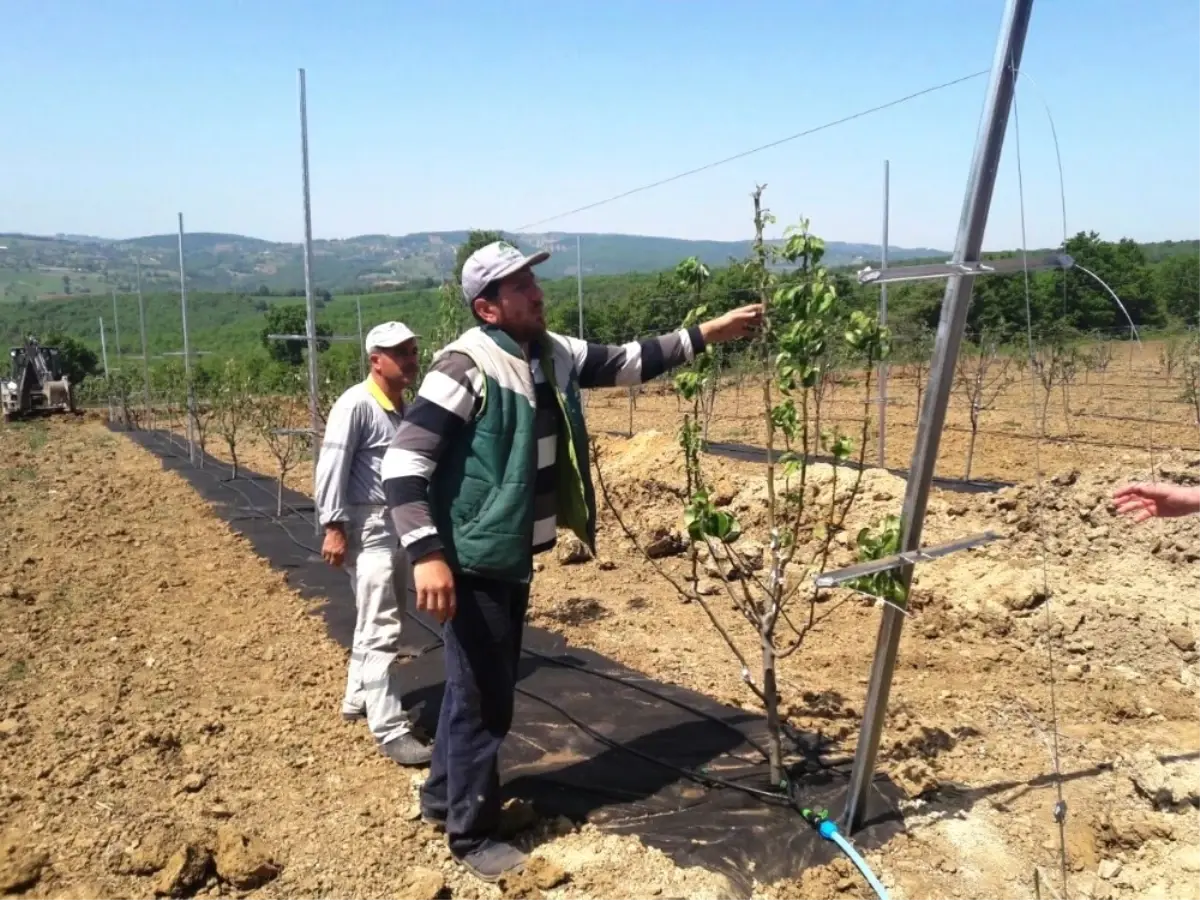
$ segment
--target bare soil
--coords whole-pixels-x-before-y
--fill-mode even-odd
[[[294,591],[156,460],[96,422],[57,421],[0,430],[0,680],[0,893],[24,888],[31,896],[151,896],[160,882],[195,870],[202,896],[409,896],[434,886],[454,897],[728,896],[729,887],[709,872],[682,869],[635,841],[560,822],[539,822],[521,841],[562,871],[501,888],[482,886],[454,868],[440,838],[414,821],[417,779],[378,757],[365,730],[336,717],[346,659]],[[1149,471],[1151,453],[1164,478],[1200,481],[1200,453],[1167,448],[1197,446],[1195,428],[1151,360],[1137,360],[1147,378],[1125,408],[1105,389],[1111,414],[1180,421],[1178,436],[1117,420],[1074,418],[1071,443],[1037,445],[1019,412],[1012,416],[1027,438],[980,437],[975,475],[1019,482],[1001,492],[975,495],[935,490],[924,535],[929,544],[993,528],[1002,541],[921,566],[900,651],[880,764],[907,792],[907,833],[867,857],[895,898],[1033,897],[1037,870],[1043,897],[1061,896],[1052,745],[1056,717],[1071,897],[1193,897],[1200,872],[1200,654],[1200,520],[1132,524],[1115,516],[1108,499],[1114,485]],[[753,710],[737,665],[698,605],[683,602],[604,510],[597,559],[575,565],[547,556],[535,582],[532,621],[648,674]],[[797,627],[814,622],[799,652],[782,662],[780,688],[790,724],[831,737],[853,752],[881,610],[861,595],[836,590],[791,610]],[[614,501],[639,539],[679,526],[683,477],[672,397],[645,394],[634,438],[600,437],[598,465]],[[884,470],[866,471],[828,567],[850,563],[857,529],[899,509],[905,482]],[[751,536],[762,538],[763,467],[706,456],[707,475]],[[756,891],[763,897],[868,896],[858,875],[841,862]],[[625,430],[622,394],[590,397],[588,419],[594,430]],[[719,593],[709,607],[743,648],[755,647],[749,627]],[[854,473],[814,466],[822,497],[845,495]],[[262,447],[252,441],[237,451],[247,467],[275,471]],[[961,460],[947,432],[939,474],[956,476]],[[906,467],[912,443],[889,437],[894,466]],[[660,562],[675,579],[686,572],[682,556]],[[717,402],[749,416],[746,394]],[[301,466],[288,483],[305,490],[312,470]],[[710,438],[758,442],[756,435],[712,432]],[[1102,402],[1072,387],[1069,404]],[[1031,465],[1037,449],[1045,476],[1038,488]]]

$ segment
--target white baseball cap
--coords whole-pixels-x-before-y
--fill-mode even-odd
[[[551,256],[548,251],[539,251],[529,256],[525,256],[513,245],[505,241],[497,241],[483,247],[473,253],[464,263],[461,277],[464,300],[469,305],[482,294],[488,285],[525,268],[542,263]]]
[[[404,323],[396,321],[389,321],[376,326],[369,331],[365,340],[365,348],[368,353],[377,348],[391,348],[399,346],[409,340],[419,337]]]

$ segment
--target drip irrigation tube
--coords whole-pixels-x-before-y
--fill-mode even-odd
[[[804,819],[822,838],[835,844],[859,871],[880,900],[888,900],[888,894],[886,889],[848,838],[840,833],[835,822],[828,817],[827,811],[804,808],[798,810]]]

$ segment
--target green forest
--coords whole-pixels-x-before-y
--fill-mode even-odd
[[[1175,330],[1196,326],[1200,317],[1200,241],[1139,244],[1131,240],[1106,241],[1094,232],[1080,233],[1067,241],[1066,252],[1113,288],[1140,329]],[[100,318],[104,321],[109,366],[114,368],[141,354],[137,295],[125,293],[113,300],[107,296],[82,296],[2,307],[2,339],[12,344],[28,333],[65,350],[75,380],[100,371]],[[265,339],[266,333],[300,333],[305,323],[303,299],[255,294],[188,292],[190,343],[203,368],[233,358],[298,366],[303,362],[302,345],[285,346]],[[357,307],[361,307],[363,330],[388,318],[405,321],[425,338],[426,349],[467,323],[465,307],[445,300],[445,288],[354,295],[317,294],[320,335],[347,339],[321,342],[326,369],[357,372],[359,364]],[[696,300],[669,271],[659,273],[589,276],[583,279],[583,334],[590,340],[615,343],[677,327]],[[1128,322],[1104,287],[1079,268],[1069,271],[1034,272],[1030,277],[1029,306],[1038,336],[1085,336],[1094,332],[1123,332]],[[969,332],[1003,342],[1025,334],[1026,289],[1023,275],[977,277],[969,319]],[[889,323],[902,350],[905,337],[936,328],[945,284],[941,280],[890,285]],[[144,294],[146,340],[152,367],[178,362],[182,344],[179,292]],[[731,260],[704,285],[703,300],[712,314],[755,300],[749,275],[740,261]],[[579,332],[578,285],[574,277],[543,281],[550,328],[573,335]],[[879,287],[858,285],[853,269],[834,269],[840,316],[877,309]],[[474,232],[458,252],[458,266],[471,247],[489,235]]]

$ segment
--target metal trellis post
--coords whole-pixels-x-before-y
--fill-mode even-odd
[[[135,261],[136,281],[136,290],[138,305],[140,334],[143,365],[144,394],[145,414],[149,420],[151,413],[151,392],[145,322],[144,303],[140,275],[140,258]]]
[[[365,339],[363,329],[361,306],[361,297],[355,296],[358,337],[358,347],[360,359],[360,367],[361,377],[365,379],[367,374],[367,369],[365,345]]]
[[[312,237],[306,99],[306,74],[304,68],[299,68],[299,102],[301,142],[304,222],[304,272],[307,318],[306,327],[308,346],[308,371],[312,450],[314,473],[314,498],[315,494],[315,476],[319,456],[321,436],[318,403],[317,338],[311,273]],[[314,502],[314,530],[316,535],[321,535],[320,517]]]
[[[578,300],[579,339],[584,341],[584,320],[583,297],[583,283],[581,253],[581,238],[577,234],[577,278]]]
[[[114,338],[118,367],[121,363],[121,349],[118,312],[118,302],[115,287],[111,288],[114,316]]]
[[[185,382],[186,429],[189,461],[195,464],[194,431],[194,399],[191,369],[191,354],[188,321],[188,309],[184,255],[184,226],[182,212],[178,212],[178,244],[183,342],[183,351]]]
[[[969,176],[951,266],[979,259],[1011,105],[1034,0],[1008,0],[993,61],[988,91]],[[919,549],[926,508],[955,370],[976,273],[950,273],[942,306],[926,397],[921,412],[917,437],[903,504],[901,553],[910,553]],[[862,824],[873,777],[905,613],[889,604],[884,607],[872,668],[861,733],[859,737],[843,821],[846,831],[853,832]],[[899,577],[906,587],[910,585],[914,566],[908,563],[899,568]]]
[[[108,415],[109,423],[113,420],[112,394],[106,344],[105,331],[102,316],[99,320],[100,337],[105,378]]]
[[[886,435],[887,395],[889,367],[886,359],[880,361],[878,368],[879,396],[878,453],[879,459],[878,464],[880,468],[886,468]],[[881,254],[881,270],[887,268],[888,262],[889,228],[889,160],[884,160],[883,196],[883,212]],[[885,282],[880,288],[879,311],[879,323],[881,327],[886,326],[888,319],[888,288]]]

